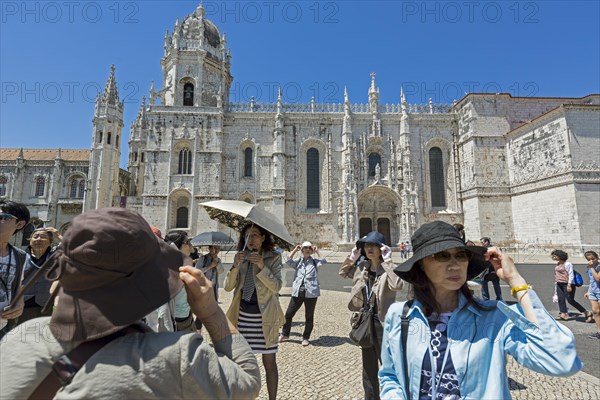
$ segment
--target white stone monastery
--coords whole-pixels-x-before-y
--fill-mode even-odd
[[[145,98],[130,129],[128,171],[119,170],[123,124],[123,103],[119,99],[114,66],[94,111],[91,150],[0,149],[0,196],[27,203],[34,217],[33,225],[47,224],[65,230],[74,216],[91,208],[118,206],[134,209],[163,231],[186,230],[190,235],[217,229],[233,233],[209,219],[200,203],[216,199],[238,199],[260,205],[282,220],[296,241],[310,240],[324,247],[345,248],[370,230],[380,230],[391,245],[407,240],[419,225],[436,219],[465,224],[467,237],[476,240],[485,235],[506,246],[547,249],[559,247],[579,255],[583,249],[598,248],[600,240],[600,94],[578,98],[552,98],[514,97],[509,94],[469,94],[451,106],[409,104],[402,93],[398,104],[381,104],[374,72],[365,90],[364,104],[353,103],[346,92],[343,104],[289,104],[280,95],[276,104],[229,102],[231,54],[224,37],[199,7],[165,34],[161,89],[151,86],[148,103]]]

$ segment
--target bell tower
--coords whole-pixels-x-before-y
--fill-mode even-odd
[[[178,18],[171,35],[167,29],[164,40],[164,57],[160,60],[163,73],[163,88],[158,92],[162,105],[184,107],[218,107],[229,102],[229,91],[231,84],[230,66],[231,56],[226,47],[226,35],[221,36],[216,26],[209,20],[205,18],[205,11],[201,3],[193,14],[188,15],[181,23]]]
[[[84,204],[84,211],[100,208],[114,206],[118,204],[115,199],[119,194],[119,166],[121,133],[123,126],[123,113],[124,103],[119,101],[119,97],[115,75],[115,68],[112,64],[109,77],[102,95],[97,96],[93,124],[92,143],[90,155],[90,164]]]

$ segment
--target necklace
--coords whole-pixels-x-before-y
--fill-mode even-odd
[[[443,375],[450,350],[449,345],[449,341],[446,347],[441,367],[438,375],[437,366],[437,362],[441,354],[438,348],[441,344],[442,331],[447,330],[447,323],[450,317],[451,313],[442,313],[434,319],[432,314],[431,320],[439,320],[439,324],[437,325],[432,333],[432,337],[428,344],[429,356],[432,370],[431,385],[431,398],[436,400],[438,390],[440,386]]]

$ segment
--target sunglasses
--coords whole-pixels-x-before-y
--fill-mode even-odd
[[[466,250],[462,250],[453,254],[448,251],[443,251],[436,253],[431,256],[438,262],[450,262],[453,258],[457,261],[462,262],[470,260],[472,256],[472,253]]]
[[[16,220],[18,218],[14,216],[14,215],[6,213],[0,213],[0,221],[8,221],[14,219]]]

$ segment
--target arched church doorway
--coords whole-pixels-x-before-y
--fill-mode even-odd
[[[391,239],[390,224],[390,220],[387,218],[379,218],[377,221],[377,228],[376,230],[381,233],[382,233],[385,238],[385,243],[389,246],[391,246]]]
[[[385,186],[379,185],[372,185],[358,194],[358,209],[359,237],[362,237],[368,233],[375,230],[383,234],[386,245],[390,245],[397,243],[401,236],[401,223],[400,219],[401,211],[401,200],[397,193]]]
[[[372,227],[372,220],[369,218],[361,218],[359,221],[359,237],[361,238],[373,230]]]
[[[390,220],[387,218],[377,218],[377,224],[374,226],[371,218],[361,218],[359,221],[359,236],[361,238],[367,234],[372,231],[377,231],[382,233],[385,238],[385,244],[391,246],[391,237]]]

